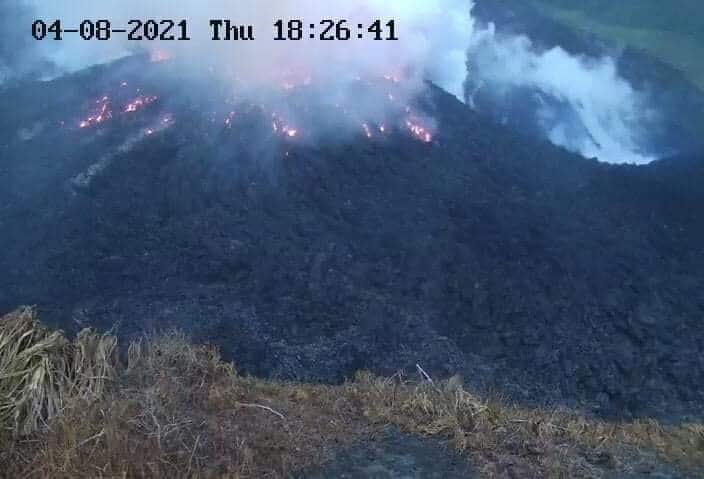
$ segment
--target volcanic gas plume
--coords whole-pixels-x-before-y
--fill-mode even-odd
[[[48,78],[108,61],[146,49],[153,62],[173,62],[173,74],[204,96],[210,92],[209,85],[193,81],[209,75],[229,84],[231,97],[266,106],[272,129],[289,138],[328,136],[328,124],[304,125],[311,102],[329,112],[333,108],[343,115],[343,126],[371,138],[394,126],[386,123],[423,91],[425,81],[433,82],[484,113],[524,129],[527,124],[554,143],[587,156],[610,162],[646,163],[659,155],[648,139],[658,127],[657,114],[648,103],[648,97],[622,78],[612,57],[588,58],[570,54],[558,47],[544,52],[525,36],[498,34],[492,25],[480,25],[472,15],[472,0],[408,0],[392,2],[380,0],[314,2],[265,0],[236,2],[221,0],[208,2],[137,0],[117,2],[43,2],[39,0],[22,0],[32,11],[23,10],[22,22],[32,18],[59,19],[66,25],[77,25],[84,19],[108,18],[115,25],[124,25],[130,18],[183,18],[189,21],[192,40],[181,42],[128,42],[117,37],[105,42],[80,40],[76,35],[59,42],[44,42],[25,48],[20,61],[0,61],[0,77],[40,70],[40,77]],[[293,18],[315,23],[325,18],[348,20],[350,24],[393,19],[398,26],[399,41],[356,40],[324,42],[319,40],[273,41],[273,20]],[[212,41],[209,19],[226,19],[255,26],[256,40],[249,42]],[[133,99],[136,103],[118,105],[93,99],[92,110],[85,115],[85,128],[107,121],[109,116],[139,110],[152,101],[148,96]],[[433,139],[433,121],[408,111],[400,126],[417,139],[428,142]],[[358,96],[359,82],[382,78],[394,84],[385,101]],[[316,84],[318,99],[292,108],[285,94]],[[532,111],[527,122],[510,122],[515,115],[516,97]],[[491,99],[479,106],[478,97]],[[38,67],[51,62],[52,68]]]

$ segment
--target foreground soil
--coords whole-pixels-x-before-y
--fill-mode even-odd
[[[10,354],[26,357],[44,349],[40,361],[29,361],[34,387],[18,396],[34,405],[1,403],[5,419],[0,440],[0,474],[4,477],[224,477],[237,478],[338,477],[701,477],[704,460],[704,428],[701,424],[663,425],[649,419],[635,422],[605,422],[564,410],[525,409],[469,392],[459,377],[434,382],[419,366],[417,379],[396,375],[387,379],[362,372],[352,381],[336,386],[263,380],[239,375],[233,365],[222,361],[215,348],[194,345],[183,335],[175,332],[130,343],[122,360],[101,345],[114,345],[114,338],[86,331],[72,342],[40,325],[33,310],[24,309],[0,319],[0,356],[5,370],[0,372],[3,390],[20,391],[25,385],[12,383],[26,371],[12,371]],[[59,376],[71,379],[53,416],[27,422],[27,415],[45,412],[48,399],[55,393],[56,379],[34,380],[39,376],[54,377],[52,372],[41,373],[47,364],[67,364]],[[19,324],[38,339],[21,351],[8,345]],[[80,371],[102,371],[99,383],[87,374]],[[36,424],[31,432],[18,428],[19,424]],[[86,338],[95,338],[93,347],[86,346]]]

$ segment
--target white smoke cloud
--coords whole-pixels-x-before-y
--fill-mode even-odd
[[[489,88],[490,95],[506,102],[511,102],[510,94],[519,89],[527,94],[537,92],[538,102],[535,118],[552,142],[589,157],[596,157],[607,162],[644,164],[654,160],[653,156],[644,151],[645,126],[653,121],[655,116],[648,106],[646,96],[636,90],[618,73],[614,59],[609,57],[593,58],[572,55],[559,47],[540,52],[526,36],[500,36],[490,24],[486,29],[474,31],[468,51],[469,67],[468,86],[468,101],[472,105],[474,96]]]
[[[551,141],[587,156],[611,162],[645,163],[653,159],[644,150],[642,121],[651,115],[643,97],[618,74],[614,61],[609,58],[590,59],[571,55],[559,47],[540,53],[526,36],[499,36],[492,26],[479,26],[471,13],[473,2],[469,0],[326,0],[214,0],[208,1],[116,0],[96,2],[92,0],[52,1],[22,0],[34,8],[35,17],[47,20],[61,19],[65,26],[75,26],[85,19],[110,19],[113,25],[126,25],[129,19],[188,19],[193,40],[189,42],[146,42],[140,45],[114,38],[106,42],[82,40],[75,35],[60,42],[41,41],[41,53],[67,72],[130,54],[137,46],[168,51],[189,70],[215,70],[229,74],[240,83],[256,88],[280,84],[283,79],[313,78],[327,82],[337,100],[356,102],[344,85],[356,76],[378,76],[391,74],[404,77],[410,95],[421,87],[424,79],[432,81],[472,106],[472,94],[489,92],[492,96],[510,102],[510,93],[523,89],[538,93],[541,103],[536,105],[535,120]],[[356,40],[327,42],[306,39],[292,42],[273,41],[275,19],[301,18],[305,24],[316,23],[325,18],[348,19],[355,33],[357,23],[369,24],[372,20],[396,20],[400,41]],[[215,42],[210,40],[209,19],[226,19],[255,25],[257,40],[253,42]],[[498,102],[497,107],[510,111],[510,105]],[[465,98],[465,80],[471,96]]]
[[[279,80],[282,75],[309,76],[327,79],[343,77],[345,81],[357,75],[403,74],[435,81],[461,98],[464,78],[464,51],[471,34],[469,2],[456,0],[404,1],[365,0],[358,2],[343,0],[316,1],[312,0],[212,0],[207,2],[195,1],[128,0],[95,2],[91,0],[58,1],[24,0],[34,7],[37,18],[62,20],[65,25],[75,26],[85,19],[109,19],[113,25],[125,26],[130,19],[187,19],[192,38],[191,42],[144,42],[142,46],[165,50],[182,59],[192,68],[208,68],[213,66],[230,71],[240,80],[254,84]],[[107,42],[83,41],[75,35],[67,35],[62,42],[44,41],[43,52],[67,70],[76,70],[89,65],[129,54],[137,45],[115,38]],[[308,39],[308,28],[302,41],[278,42],[273,40],[275,19],[303,19],[305,26],[327,18],[348,20],[353,33],[352,40],[327,42]],[[234,23],[253,24],[257,39],[253,42],[216,42],[211,40],[210,19],[231,19]],[[368,26],[376,19],[396,21],[399,41],[360,40],[356,38],[358,22]]]

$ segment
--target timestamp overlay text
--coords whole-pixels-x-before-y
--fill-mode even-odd
[[[365,22],[357,22],[346,19],[335,19],[329,18],[313,21],[297,18],[273,20],[270,31],[264,31],[253,24],[239,23],[229,19],[210,19],[207,24],[210,41],[254,41],[264,35],[276,41],[301,41],[305,40],[332,41],[372,40],[377,41],[399,41],[396,19],[375,19]],[[116,23],[106,19],[86,19],[74,24],[68,24],[59,19],[38,19],[31,25],[31,36],[38,41],[60,41],[74,36],[86,41],[108,41],[118,37],[132,41],[189,41],[193,39],[189,22],[185,19],[133,19],[123,23]]]

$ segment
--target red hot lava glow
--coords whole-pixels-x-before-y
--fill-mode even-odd
[[[433,140],[433,136],[431,132],[425,127],[419,123],[417,119],[413,118],[408,118],[405,123],[407,128],[412,134],[417,139],[426,143],[431,143]]]
[[[397,131],[406,131],[412,139],[426,143],[433,143],[435,130],[421,115],[416,114],[410,106],[399,104],[394,106],[394,110],[401,118],[385,124],[361,118],[347,110],[344,105],[338,104],[333,105],[354,124],[361,125],[361,131],[369,140],[387,137]],[[113,118],[113,113],[111,107],[111,100],[107,95],[95,101],[95,105],[90,115],[78,123],[81,129],[93,127]],[[274,135],[289,140],[307,136],[306,134],[288,120],[274,112],[271,116],[271,125]],[[137,88],[137,96],[127,103],[116,114],[125,115],[139,112],[159,99],[156,95],[145,95]],[[171,126],[174,122],[172,114],[162,114],[151,127],[142,130],[143,134],[149,136]],[[211,118],[212,122],[224,121],[225,128],[230,128],[234,126],[237,113],[233,110],[228,112],[228,108],[226,115],[218,120],[218,113],[214,112]],[[308,85],[312,80],[308,77],[303,77],[296,82],[288,79],[282,86],[285,90],[294,89],[301,85]],[[400,80],[398,76],[388,75],[384,79],[397,84]],[[392,93],[387,93],[388,100],[395,103],[398,99]],[[118,84],[123,88],[129,85],[127,81],[123,81]],[[264,105],[260,105],[261,110],[272,112]]]
[[[290,138],[294,138],[298,136],[299,132],[298,129],[290,125],[289,125],[275,114],[272,114],[273,119],[272,124],[272,129],[275,134]]]
[[[112,118],[112,112],[110,108],[110,102],[109,97],[105,96],[95,101],[97,105],[94,113],[79,123],[79,128],[88,128],[100,124],[109,119]]]
[[[156,96],[139,96],[126,105],[123,112],[126,113],[130,113],[135,112],[144,107],[156,101],[159,98]]]

